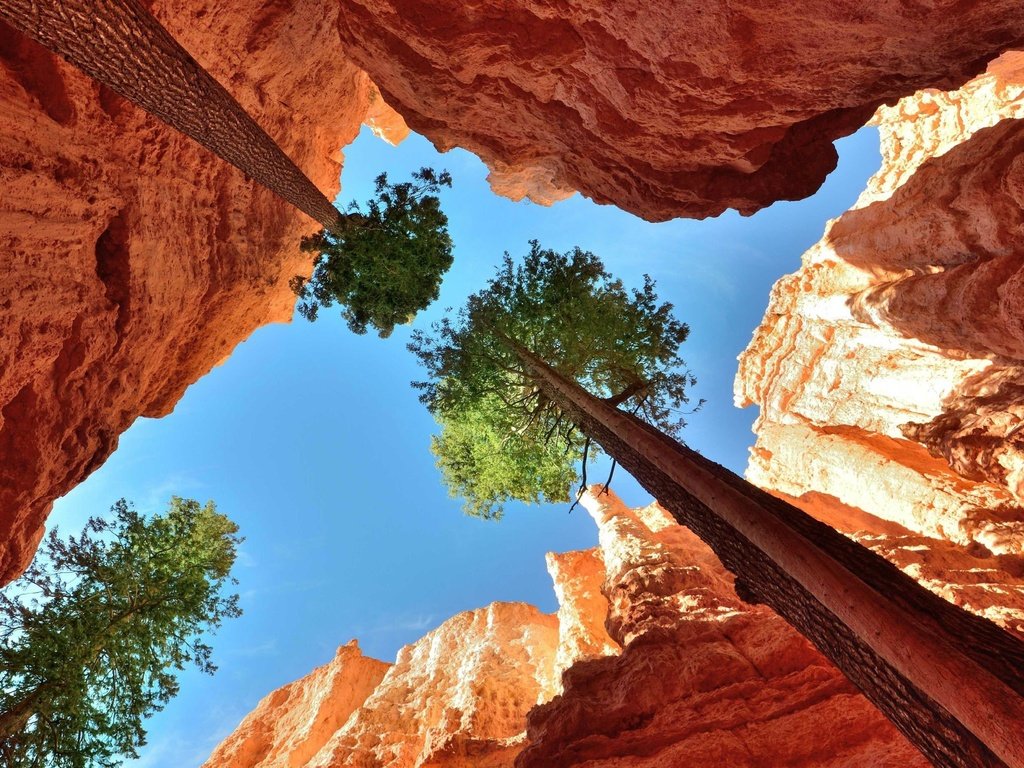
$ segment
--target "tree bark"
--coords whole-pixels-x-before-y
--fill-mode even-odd
[[[231,96],[161,25],[139,0],[0,0],[0,18],[97,80],[206,147],[327,228],[336,228],[340,215],[333,205]]]
[[[21,732],[35,712],[38,701],[43,692],[53,685],[48,682],[43,682],[30,693],[13,706],[0,713],[0,742],[10,738]]]
[[[514,340],[505,338],[537,386],[665,506],[679,522],[692,529],[710,546],[756,600],[771,607],[812,642],[938,767],[1024,766],[1024,643],[1003,629],[934,595],[887,561],[843,535],[689,449],[640,420],[601,401],[561,375]]]

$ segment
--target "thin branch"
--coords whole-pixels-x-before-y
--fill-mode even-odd
[[[603,495],[608,493],[609,488],[615,469],[617,465],[617,462],[613,457],[610,470],[609,475],[599,495]]]
[[[584,446],[583,452],[581,474],[581,484],[574,501],[569,510],[570,514],[577,505],[586,489],[587,477],[587,464],[590,441],[590,437],[587,436]]]

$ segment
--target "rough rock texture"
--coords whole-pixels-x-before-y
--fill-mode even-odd
[[[448,768],[510,766],[521,748],[520,737],[527,710],[554,692],[553,663],[558,640],[557,619],[522,603],[494,603],[486,608],[458,614],[414,644],[403,648],[380,686],[350,720],[308,764],[312,768],[333,768],[343,766],[444,766]]]
[[[671,0],[654,4],[640,0],[575,0],[559,3],[530,0],[502,3],[479,0],[357,0],[347,3],[338,28],[355,57],[412,127],[444,149],[461,146],[479,154],[492,169],[492,185],[502,194],[547,202],[577,189],[601,203],[612,203],[650,219],[715,215],[730,206],[748,214],[779,199],[796,199],[813,193],[837,161],[831,142],[862,125],[877,107],[925,87],[954,88],[983,69],[986,61],[1024,42],[1024,18],[1013,0],[983,2],[865,3],[854,0],[813,0],[796,4],[779,0]]]
[[[560,603],[557,620],[523,604],[498,604],[454,617],[404,650],[371,695],[355,690],[334,722],[342,724],[330,738],[318,724],[326,722],[317,694],[329,679],[337,689],[352,661],[338,672],[334,663],[266,698],[206,763],[206,768],[336,768],[342,766],[416,768],[428,766],[545,768],[577,765],[631,768],[683,765],[726,765],[740,768],[857,767],[925,768],[926,761],[815,649],[769,609],[742,604],[733,589],[732,580],[708,548],[657,505],[631,511],[613,493],[583,500],[599,526],[599,549],[548,556],[548,564]],[[1024,606],[1001,605],[985,592],[986,604],[1012,622],[1022,623]],[[919,574],[947,586],[951,571],[936,571],[934,561]],[[918,551],[912,543],[885,541],[882,546],[903,548],[909,569]],[[351,645],[338,653],[363,660]],[[366,699],[353,713],[348,704],[356,699]]]
[[[622,649],[609,635],[605,627],[608,616],[608,602],[602,591],[605,579],[605,565],[599,550],[583,550],[564,553],[548,553],[546,560],[558,602],[559,642],[554,668],[555,680],[560,680],[563,672],[578,661],[617,654]]]
[[[364,702],[380,683],[390,667],[387,663],[363,656],[355,640],[338,649],[335,659],[303,678],[275,691],[260,701],[256,709],[247,716],[232,735],[219,745],[206,764],[210,766],[230,766],[234,768],[297,768],[306,764]]]
[[[294,301],[287,279],[310,268],[296,247],[300,236],[315,229],[315,224],[185,137],[159,123],[7,27],[0,27],[0,274],[0,584],[14,577],[31,558],[50,504],[95,469],[116,447],[118,436],[140,415],[155,417],[168,413],[187,387],[225,357],[258,326],[290,318]],[[152,11],[197,59],[215,75],[324,192],[337,192],[341,146],[354,139],[370,105],[371,86],[365,74],[348,62],[337,36],[337,7],[314,0],[254,4],[229,0],[156,0]],[[374,120],[387,122],[387,108],[380,100]]]
[[[502,194],[550,203],[578,188],[601,202],[613,202],[649,218],[713,214],[730,205],[748,213],[774,200],[809,195],[836,161],[831,140],[858,127],[878,105],[924,86],[952,87],[978,71],[995,54],[1024,40],[1024,19],[1013,1],[868,4],[819,0],[803,4],[725,1],[514,3],[388,0],[275,0],[251,5],[233,0],[153,0],[153,12],[326,192],[337,188],[338,147],[351,139],[364,119],[387,140],[399,141],[408,127],[388,103],[442,147],[460,145],[480,154],[491,166],[493,187]],[[49,504],[102,462],[135,417],[167,414],[183,391],[258,326],[288,317],[292,301],[286,280],[307,266],[292,245],[312,225],[237,172],[8,29],[0,31],[0,309],[0,583],[16,575],[33,552]],[[971,478],[985,477],[1019,490],[1023,461],[1010,403],[1020,374],[1012,365],[997,384],[981,381],[945,423],[927,427],[938,408],[919,409],[899,422],[920,424],[916,437]],[[910,116],[890,132],[916,163],[994,120],[990,102],[1006,105],[1016,76],[1006,66],[968,99],[938,94],[903,104]],[[895,297],[880,291],[864,296],[857,311],[898,328],[927,321],[914,310],[946,306],[929,298],[973,292],[971,279],[993,281],[1009,266],[994,243],[1016,235],[995,232],[982,245],[992,251],[978,277],[966,269],[944,289],[928,274]],[[999,322],[986,327],[980,303],[959,344],[1002,353],[1019,345],[1012,288],[997,308]],[[991,160],[984,142],[960,157],[965,196],[1011,157],[1011,127],[985,140],[1004,149]],[[996,218],[1018,198],[1016,170],[1007,169],[1004,194],[989,201]],[[955,366],[926,381],[934,398],[944,397]],[[910,124],[937,122],[942,129],[923,142]],[[892,209],[888,238],[898,237],[901,210]],[[380,80],[379,92],[347,55]],[[967,360],[963,371],[981,375],[985,368]]]
[[[608,569],[604,589],[610,604],[608,627],[613,638],[624,645],[622,655],[577,664],[563,676],[564,694],[530,712],[528,732],[529,745],[517,763],[518,768],[549,766],[633,766],[714,765],[766,768],[772,766],[924,766],[928,764],[892,726],[809,644],[770,610],[741,603],[733,591],[731,578],[704,544],[656,505],[630,511],[617,498],[588,496],[584,502],[599,525],[601,552]]]
[[[804,255],[802,270],[777,282],[764,320],[741,359],[736,384],[736,404],[761,406],[748,475],[758,485],[789,496],[830,523],[828,499],[900,525],[912,532],[974,548],[970,552],[1024,555],[1024,513],[1021,393],[1024,389],[1024,247],[1024,54],[1008,53],[992,64],[987,73],[954,92],[925,91],[878,113],[884,162],[855,207],[829,225],[823,239]]]
[[[527,710],[555,693],[554,665],[558,643],[557,619],[522,603],[494,603],[486,608],[458,614],[415,643],[400,650],[394,666],[362,657],[354,641],[340,649],[334,662],[269,695],[211,755],[205,768],[338,768],[348,766],[383,768],[425,767],[466,768],[510,768],[521,748]]]

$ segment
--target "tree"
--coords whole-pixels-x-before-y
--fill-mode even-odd
[[[0,18],[113,90],[196,141],[329,229],[335,227],[341,214],[244,109],[162,26],[142,0],[0,0]]]
[[[672,316],[672,304],[658,302],[653,281],[645,275],[642,289],[629,291],[606,271],[597,255],[577,248],[564,254],[542,248],[533,240],[529,252],[518,266],[507,253],[497,274],[485,290],[473,295],[454,321],[447,317],[433,326],[434,335],[415,331],[410,347],[429,372],[431,380],[414,384],[422,390],[421,399],[444,427],[432,446],[452,495],[464,496],[468,513],[486,517],[500,517],[505,500],[564,501],[578,476],[575,466],[580,463],[584,480],[590,444],[561,409],[533,380],[507,340],[520,338],[561,373],[594,394],[631,410],[669,434],[677,434],[685,423],[678,409],[688,401],[686,389],[695,382],[677,351],[690,329]]]
[[[447,171],[437,174],[429,167],[413,173],[413,182],[389,184],[385,173],[376,178],[375,196],[367,202],[365,210],[353,201],[339,225],[303,239],[302,249],[316,253],[313,275],[309,279],[298,276],[292,279],[292,287],[301,300],[298,311],[309,320],[315,320],[320,307],[329,307],[336,301],[344,306],[343,315],[352,331],[362,334],[372,325],[382,338],[389,336],[395,325],[406,322],[438,297],[442,277],[452,265],[452,242],[447,229],[447,220],[436,194],[442,186],[451,187],[451,178]]]
[[[737,591],[747,600],[767,604],[810,640],[938,767],[1024,766],[1024,643],[994,624],[945,601],[871,551],[681,444],[664,427],[682,385],[659,388],[665,368],[627,365],[636,346],[658,350],[669,340],[685,337],[680,328],[660,337],[640,330],[659,307],[652,293],[627,325],[638,323],[636,336],[603,332],[600,323],[618,323],[617,312],[602,313],[589,304],[603,303],[623,309],[605,280],[581,280],[581,272],[545,268],[545,259],[525,263],[525,291],[507,261],[489,287],[471,298],[456,323],[441,322],[433,338],[421,333],[411,345],[432,378],[417,385],[443,428],[435,444],[451,489],[473,493],[471,509],[501,502],[502,494],[524,499],[523,487],[542,494],[542,486],[529,461],[543,463],[550,436],[580,431],[625,468],[682,523],[696,532],[736,576]],[[524,455],[523,473],[505,472],[514,482],[459,485],[474,466],[486,466],[488,445],[517,440],[515,452],[502,447],[502,462]],[[673,348],[640,360],[673,360]],[[666,316],[652,328],[673,328]],[[562,258],[549,262],[558,268],[574,261]],[[480,431],[482,438],[465,437],[461,431]]]
[[[163,707],[178,691],[175,673],[191,663],[212,674],[211,649],[202,639],[203,633],[217,628],[224,619],[240,615],[237,595],[224,595],[239,542],[236,525],[213,506],[173,496],[166,513],[146,519],[122,499],[112,507],[113,519],[91,518],[82,534],[62,540],[54,529],[45,540],[39,555],[22,577],[0,593],[0,763],[10,768],[37,766],[72,768],[120,765],[122,756],[136,757],[135,748],[145,743],[144,718]]]

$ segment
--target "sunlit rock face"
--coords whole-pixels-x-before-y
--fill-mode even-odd
[[[483,609],[458,614],[415,643],[401,649],[393,666],[360,656],[355,642],[341,648],[335,661],[268,696],[212,754],[205,768],[330,768],[344,766],[403,768],[407,766],[510,768],[523,746],[526,713],[537,703],[548,699],[556,692],[555,661],[559,644],[558,619],[523,603],[495,603]]]
[[[864,698],[812,646],[769,609],[744,604],[735,596],[731,578],[708,547],[656,505],[630,511],[614,495],[586,496],[584,502],[599,526],[600,549],[606,568],[604,590],[609,606],[608,628],[612,638],[623,646],[621,654],[575,664],[563,677],[563,694],[529,713],[528,746],[517,763],[518,768],[584,765],[588,768],[622,766],[726,765],[747,768],[780,766],[927,766],[926,762]]]
[[[1024,54],[1006,53],[985,74],[953,92],[924,91],[878,112],[883,164],[854,208],[828,225],[824,238],[804,255],[802,269],[776,283],[765,318],[741,359],[736,384],[736,404],[761,406],[747,477],[759,485],[792,498],[814,514],[845,529],[882,533],[880,521],[898,523],[904,535],[916,534],[961,545],[969,555],[1024,555],[1024,409],[1024,152]],[[870,514],[840,524],[850,508]]]
[[[551,695],[554,687],[553,666],[558,640],[557,619],[522,603],[495,603],[485,608],[456,615],[413,645],[404,647],[379,687],[341,729],[307,764],[312,768],[331,768],[335,766],[440,766],[455,768],[511,766],[522,746],[521,739],[526,711]]]
[[[389,664],[362,655],[356,641],[339,648],[333,660],[304,677],[271,693],[242,722],[231,736],[219,746],[207,761],[207,765],[228,768],[293,768],[306,764],[376,689],[390,668]]]
[[[464,147],[481,156],[492,168],[492,185],[502,194],[548,202],[577,190],[601,203],[611,203],[650,219],[716,215],[730,206],[748,214],[779,199],[798,199],[814,192],[837,161],[831,142],[862,125],[876,108],[925,87],[954,88],[983,69],[987,61],[1022,42],[1024,19],[1015,0],[979,2],[865,3],[854,0],[811,0],[807,2],[712,0],[570,0],[566,2],[463,0],[357,0],[345,3],[338,30],[356,58],[414,130],[429,136],[440,148]]]
[[[116,447],[118,436],[140,415],[155,417],[169,413],[186,388],[224,358],[258,326],[290,318],[294,301],[287,279],[311,268],[297,247],[300,236],[316,229],[311,221],[190,140],[158,122],[5,26],[0,25],[0,338],[0,584],[11,580],[30,560],[51,503],[99,466]],[[338,8],[313,0],[258,4],[221,0],[156,0],[152,11],[197,59],[213,73],[327,195],[337,193],[341,146],[353,140],[371,105],[375,124],[391,137],[398,123],[379,97],[373,106],[368,77],[347,61],[336,34]]]
[[[953,88],[1024,37],[1024,20],[1015,1],[866,4],[852,0],[749,4],[692,0],[538,3],[289,0],[254,4],[230,0],[155,0],[147,5],[203,66],[208,68],[327,194],[336,192],[341,148],[365,121],[386,141],[399,141],[411,125],[443,148],[460,145],[485,158],[497,193],[551,204],[576,190],[652,219],[715,214],[730,206],[749,213],[775,200],[813,193],[836,160],[831,141],[863,124],[877,105],[925,86]],[[259,326],[289,317],[293,300],[286,281],[309,267],[294,245],[312,224],[230,167],[10,30],[0,26],[0,392],[0,584],[27,565],[51,503],[104,461],[134,418],[167,414],[184,391]],[[922,444],[972,478],[984,477],[1019,492],[1022,464],[1012,413],[1018,375],[1012,367],[960,391],[961,405],[927,411],[900,419]],[[1006,260],[993,251],[985,269],[940,286],[926,275],[895,297],[882,290],[862,297],[857,314],[951,343],[918,306],[936,309],[1000,277]],[[960,137],[959,115],[976,127],[993,121],[991,104],[1004,103],[1014,78],[996,76],[981,96],[954,104],[913,102],[910,124],[946,121],[928,141],[890,131],[917,161]],[[1004,355],[1017,348],[1013,289],[1006,292],[994,326],[982,321],[987,305],[965,301],[968,330],[958,343]],[[1006,207],[1016,200],[1015,171],[1007,170],[1004,193],[989,204]],[[951,368],[928,386],[939,399]],[[964,182],[982,182],[994,160]],[[997,538],[1016,535],[1004,526],[984,534]],[[969,152],[958,159],[964,169],[975,161]],[[968,360],[964,373],[984,373]],[[361,65],[380,83],[372,87]]]
[[[401,650],[392,665],[369,696],[360,682],[333,720],[338,730],[327,737],[324,690],[338,690],[356,663],[366,663],[353,645],[342,648],[336,661],[266,698],[210,758],[205,768],[336,768],[354,766],[379,768],[605,766],[729,765],[743,768],[871,766],[925,768],[926,762],[829,662],[769,609],[743,604],[735,595],[731,578],[708,548],[656,505],[632,511],[612,494],[585,497],[584,502],[599,526],[599,549],[548,556],[548,564],[560,605],[556,619],[523,604],[498,603],[453,617],[419,641]]]

